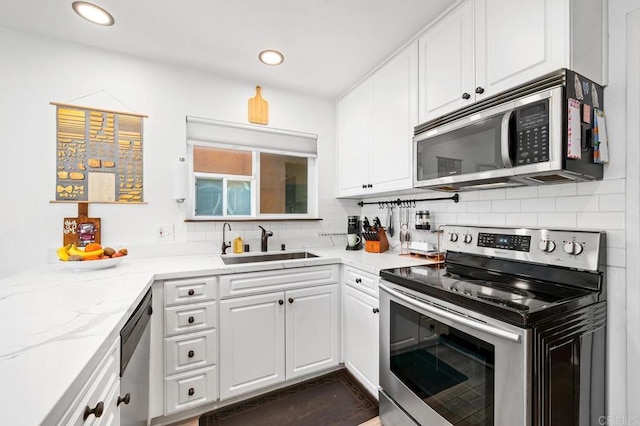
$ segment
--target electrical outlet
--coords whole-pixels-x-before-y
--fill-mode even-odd
[[[173,240],[174,238],[173,225],[157,225],[156,228],[155,233],[157,242],[158,241],[166,241]]]

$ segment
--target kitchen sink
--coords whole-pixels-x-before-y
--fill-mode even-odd
[[[315,258],[319,256],[308,252],[287,252],[285,253],[277,253],[261,254],[242,256],[221,256],[222,261],[226,264],[236,264],[253,263],[273,261],[293,260],[298,259]]]

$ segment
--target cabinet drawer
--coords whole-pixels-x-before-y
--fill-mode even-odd
[[[227,298],[262,293],[280,291],[297,288],[337,283],[339,280],[339,265],[326,265],[324,266],[305,267],[280,270],[264,271],[258,272],[226,275],[220,277],[220,284],[221,298]]]
[[[165,281],[165,306],[169,306],[188,303],[202,302],[215,299],[217,287],[216,277],[204,277],[199,278],[180,280],[175,280]]]
[[[177,306],[165,308],[165,337],[188,332],[193,332],[213,328],[217,326],[217,302],[213,301],[203,303]]]
[[[119,387],[120,339],[116,340],[105,357],[100,363],[61,420],[58,424],[67,425],[103,424],[104,416],[111,417],[116,408],[110,405],[113,399],[113,393],[119,393]],[[103,415],[99,418],[91,415],[84,421],[84,415],[85,407],[92,409],[96,407],[101,402],[104,408]]]
[[[375,297],[378,298],[378,285],[380,277],[370,273],[348,266],[344,266],[343,271],[343,282],[348,285]]]
[[[186,334],[165,339],[165,373],[167,376],[185,371],[217,364],[217,330],[214,329],[203,332]]]
[[[165,414],[167,415],[209,402],[217,400],[217,376],[218,372],[216,366],[212,366],[204,369],[185,373],[170,377],[165,379]]]

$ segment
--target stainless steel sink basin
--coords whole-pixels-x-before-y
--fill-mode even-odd
[[[221,256],[222,261],[227,265],[232,264],[256,263],[261,262],[290,260],[312,258],[318,257],[317,255],[307,252],[286,252],[284,253],[274,253],[239,256]]]

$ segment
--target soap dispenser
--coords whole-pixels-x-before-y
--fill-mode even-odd
[[[243,242],[242,238],[239,236],[234,240],[233,247],[233,252],[236,253],[243,253],[244,249]]]

